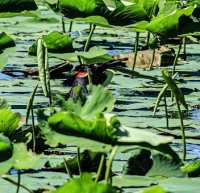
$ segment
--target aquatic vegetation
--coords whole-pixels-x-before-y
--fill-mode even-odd
[[[53,53],[63,53],[72,52],[73,50],[73,48],[72,43],[73,41],[68,35],[58,32],[55,31],[43,36],[42,38],[46,45],[47,45],[48,51],[48,52]],[[33,44],[29,49],[29,54],[32,55],[36,55],[37,51],[37,43],[33,43]]]
[[[43,0],[7,0],[0,2],[0,18],[5,17],[0,22],[1,33],[0,38],[0,66],[2,70],[0,74],[8,76],[11,80],[0,80],[0,94],[5,96],[6,100],[0,96],[0,183],[1,191],[10,193],[23,191],[31,193],[35,192],[46,193],[76,193],[80,192],[89,193],[120,193],[124,192],[147,193],[199,193],[200,165],[196,150],[199,143],[199,121],[193,118],[193,107],[199,107],[199,74],[198,57],[200,10],[199,1],[151,0]],[[18,51],[13,53],[13,47]],[[69,27],[68,33],[65,26]]]

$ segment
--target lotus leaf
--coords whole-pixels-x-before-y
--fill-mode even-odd
[[[50,54],[51,57],[55,57],[72,62],[72,63],[79,62],[78,57],[79,55],[82,59],[83,64],[93,64],[104,63],[112,60],[113,58],[108,54],[107,50],[104,49],[99,47],[91,47],[88,52],[78,52],[62,54]]]
[[[1,134],[0,135],[0,162],[2,162],[9,159],[12,155],[13,151],[13,147],[9,139]]]
[[[200,176],[200,160],[197,160],[191,163],[187,163],[183,166],[181,168],[182,171],[186,173],[190,176],[195,177]]]
[[[20,116],[19,114],[14,112],[9,109],[0,109],[0,133],[2,133],[9,136],[10,135],[14,133],[18,127],[19,125],[20,120]]]
[[[103,114],[99,114],[95,119],[87,120],[82,118],[75,114],[71,112],[58,112],[50,117],[48,120],[49,125],[51,128],[59,133],[62,133],[68,135],[82,136],[84,137],[111,144],[115,142],[117,139],[117,134],[116,136],[117,129],[112,126],[111,122],[107,123],[108,122],[104,116]]]
[[[149,25],[147,25],[146,29],[151,32],[162,36],[166,38],[168,37],[172,37],[176,36],[181,33],[184,33],[184,30],[181,28],[185,27],[180,23],[181,20],[185,20],[189,18],[193,13],[195,9],[195,6],[190,6],[183,9],[178,9],[168,15],[162,14],[156,17],[151,21]],[[183,21],[182,22],[183,24]]]
[[[68,36],[70,35],[60,33],[60,32],[55,31],[53,32],[52,32],[47,35],[43,36],[43,39],[47,46],[49,52],[56,53],[64,53],[73,51],[72,43],[72,39]],[[37,43],[35,42],[29,49],[29,54],[32,55],[36,55],[37,51]]]
[[[161,186],[157,185],[155,186],[154,186],[147,188],[143,191],[138,192],[140,193],[166,193],[169,191],[165,191]]]
[[[55,193],[78,193],[82,192],[87,193],[116,193],[117,191],[109,184],[101,184],[95,183],[92,179],[91,175],[89,174],[83,174],[81,177],[74,179],[71,180],[65,184],[61,187],[54,191],[52,192]]]
[[[97,2],[100,0],[89,0],[91,1],[85,0],[75,0],[71,1],[67,0],[60,0],[59,2],[59,6],[61,10],[64,14],[65,16],[70,18],[81,17],[85,17],[90,16],[95,14],[95,9],[96,9],[98,5]]]
[[[0,175],[3,174],[7,173],[11,168],[14,168],[19,170],[23,170],[32,169],[34,168],[38,169],[42,167],[43,163],[39,162],[39,160],[41,157],[40,155],[36,155],[30,151],[27,151],[25,144],[21,143],[15,143],[17,144],[12,144],[13,147],[12,156],[10,156],[10,158],[2,162],[0,162]]]
[[[4,50],[3,49],[15,46],[15,43],[13,39],[4,32],[3,32],[1,33],[0,34],[0,51]]]

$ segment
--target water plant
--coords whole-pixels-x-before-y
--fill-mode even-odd
[[[5,95],[8,102],[0,96],[0,183],[1,191],[7,192],[9,183],[9,193],[25,191],[31,193],[35,192],[56,193],[70,192],[105,193],[133,192],[142,193],[154,192],[163,193],[199,193],[200,164],[193,154],[188,155],[186,151],[186,142],[194,145],[188,144],[187,149],[196,149],[199,138],[199,123],[190,117],[189,107],[198,106],[199,99],[198,74],[198,63],[193,59],[198,55],[197,51],[200,15],[198,1],[152,0],[76,0],[72,1],[62,0],[19,0],[9,0],[0,2],[0,17],[14,17],[0,23],[0,28],[7,32],[0,34],[0,65],[4,68],[0,74],[7,73],[11,81],[0,80],[0,94]],[[158,50],[166,47],[178,49],[174,62],[169,62],[163,67],[154,68],[154,61]],[[148,71],[137,70],[136,62],[140,56],[140,52],[145,55],[146,51],[150,53],[147,67]],[[131,50],[134,54],[132,70],[125,63],[126,58],[115,57]],[[2,60],[10,53],[10,46],[16,46],[17,51],[7,62]],[[183,155],[181,160],[179,156],[179,139],[182,139]],[[185,58],[188,53],[187,64],[182,62],[177,66],[180,56]],[[58,29],[61,15],[63,32],[53,31]],[[152,103],[158,94],[154,109],[155,118],[151,115],[153,108]],[[171,120],[174,115],[178,117],[173,126]],[[65,28],[65,22],[69,22],[69,34]],[[31,47],[27,56],[27,48],[33,43]],[[133,50],[132,42],[135,37],[135,45]],[[24,18],[24,16],[35,17],[35,19]],[[168,97],[172,92],[173,100]],[[95,41],[91,41],[95,34]],[[193,40],[195,44],[189,45]],[[164,105],[164,109],[158,108]],[[183,115],[188,116],[185,120]]]

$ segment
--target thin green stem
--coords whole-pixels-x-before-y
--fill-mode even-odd
[[[150,32],[148,32],[147,35],[146,44],[148,50],[149,48],[150,36],[151,36]]]
[[[156,49],[153,49],[152,58],[151,63],[149,67],[149,69],[150,71],[153,67],[153,65],[155,58]]]
[[[73,176],[71,172],[66,159],[64,157],[64,164],[66,171],[70,178],[71,180],[73,177]]]
[[[117,148],[119,147],[116,146],[114,147],[113,148],[108,161],[107,160],[107,164],[105,176],[105,180],[108,184],[109,183],[109,179],[112,171],[112,164],[117,151]]]
[[[175,97],[177,107],[180,121],[180,126],[182,134],[182,138],[183,148],[183,159],[185,162],[186,158],[186,152],[187,154],[186,149],[186,143],[185,130],[183,121],[183,117],[179,102],[178,103],[178,99]]]
[[[35,125],[34,112],[32,107],[31,106],[31,111],[32,125],[32,136],[33,144],[32,151],[35,152],[36,150],[36,138]]]
[[[69,26],[68,33],[70,34],[72,32],[73,22],[74,21],[70,21]]]
[[[18,186],[18,182],[16,182],[13,180],[5,176],[2,176],[2,180],[3,179],[8,182],[12,183],[13,185]],[[19,184],[20,187],[24,189],[30,193],[34,193],[34,192],[25,186],[21,184]]]
[[[183,55],[185,62],[187,59],[187,50],[186,37],[184,37],[183,40],[183,54],[184,56]]]
[[[139,40],[139,34],[141,33],[137,32],[136,33],[136,37],[135,44],[135,48],[134,61],[132,69],[134,71],[137,59],[138,52]]]
[[[88,48],[92,38],[94,31],[96,27],[96,25],[94,24],[92,24],[89,35],[88,36],[87,40],[84,47],[84,52],[88,51]]]
[[[166,124],[166,128],[169,129],[169,122],[168,113],[167,102],[167,98],[168,97],[164,96],[164,102],[165,110]]]
[[[61,18],[62,28],[62,32],[65,33],[66,33],[65,23],[63,15]]]
[[[100,162],[98,169],[97,174],[95,181],[97,183],[98,182],[102,172],[104,162],[105,158],[105,156],[106,155],[102,154]]]
[[[77,160],[79,171],[80,176],[82,173],[81,165],[80,152],[80,148],[78,146],[77,151]]]
[[[174,75],[176,71],[176,66],[178,62],[178,60],[182,47],[182,38],[181,41],[179,45],[178,51],[174,60],[173,66],[172,75]]]
[[[19,193],[21,181],[21,175],[19,171],[18,170],[17,177],[18,179],[17,184],[17,188],[16,193]]]

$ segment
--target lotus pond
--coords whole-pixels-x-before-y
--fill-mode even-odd
[[[200,1],[196,0],[181,1],[169,0],[53,0],[0,0],[0,193],[181,193],[199,193],[200,185],[200,54]]]

